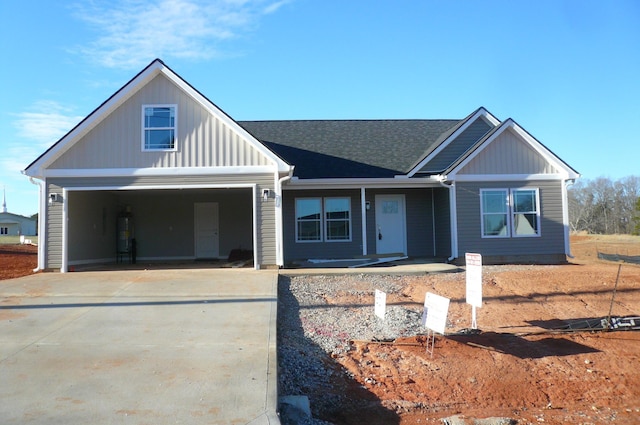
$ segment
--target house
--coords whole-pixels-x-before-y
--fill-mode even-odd
[[[36,219],[8,212],[6,201],[6,193],[3,192],[3,201],[2,208],[0,211],[0,236],[36,236]]]
[[[486,262],[559,263],[569,256],[567,187],[580,175],[513,120],[500,121],[482,106],[463,119],[441,120],[376,120],[236,121],[159,60],[154,60],[23,171],[41,183],[39,268],[65,270],[76,264],[115,262],[123,252],[141,260],[184,260],[226,257],[235,250],[252,251],[255,268],[283,266],[297,260],[315,258],[341,259],[394,253],[459,261],[467,251],[482,253]]]

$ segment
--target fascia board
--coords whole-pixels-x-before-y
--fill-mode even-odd
[[[108,116],[111,111],[123,103],[140,89],[146,82],[150,80],[158,74],[164,66],[160,60],[156,59],[126,84],[93,111],[71,130],[54,144],[38,158],[24,170],[24,174],[33,177],[40,177],[44,175],[43,170],[57,159],[65,152],[73,146],[79,139]]]
[[[500,121],[488,111],[484,107],[480,107],[475,113],[468,118],[464,124],[460,126],[457,130],[448,137],[435,149],[414,167],[407,175],[409,177],[413,176],[444,149],[463,132],[474,122],[482,116],[495,126],[499,125]]]
[[[226,125],[231,128],[250,144],[257,150],[277,166],[279,172],[288,172],[291,166],[285,162],[241,126],[232,118],[196,89],[165,65],[162,69],[163,74],[173,82],[193,99],[212,114],[222,121]]]
[[[225,166],[221,167],[197,167],[147,168],[134,168],[92,169],[51,169],[45,170],[45,177],[50,178],[68,178],[117,177],[167,176],[169,177],[182,176],[207,175],[235,175],[258,174],[272,174],[276,171],[275,166]]]
[[[370,188],[391,188],[414,187],[427,187],[440,186],[439,180],[430,176],[429,178],[403,179],[394,178],[348,179],[290,179],[287,184],[283,186],[283,189],[290,190],[328,189]]]
[[[564,180],[567,178],[565,174],[458,174],[455,178],[455,182],[486,182],[509,181],[542,181]]]

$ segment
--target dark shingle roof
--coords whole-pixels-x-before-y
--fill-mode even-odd
[[[294,174],[300,178],[382,178],[407,173],[421,159],[447,136],[461,120],[301,120],[297,121],[240,121],[239,124],[287,162],[296,167]]]

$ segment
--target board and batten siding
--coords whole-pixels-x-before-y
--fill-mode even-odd
[[[62,267],[62,260],[63,204],[66,200],[62,199],[63,188],[82,188],[87,190],[105,188],[112,190],[122,189],[129,191],[147,187],[174,189],[181,188],[187,189],[194,185],[215,185],[223,189],[225,185],[256,185],[257,189],[255,197],[256,213],[258,224],[257,239],[256,244],[258,248],[257,259],[259,264],[263,266],[276,264],[275,205],[275,199],[264,201],[261,195],[263,189],[273,190],[274,184],[274,174],[245,174],[243,175],[219,175],[211,176],[201,175],[114,177],[86,178],[75,178],[71,177],[47,179],[47,196],[51,193],[59,193],[59,201],[52,204],[47,204],[47,256],[45,262],[45,268],[52,269]]]
[[[196,167],[239,166],[262,166],[269,165],[273,163],[232,128],[184,92],[164,75],[159,74],[112,112],[47,168],[54,169],[82,169]],[[142,151],[142,106],[151,104],[177,104],[177,128],[176,151]]]
[[[502,133],[493,141],[468,164],[457,174],[472,174],[476,175],[485,174],[554,174],[560,172],[519,136],[508,129]]]
[[[492,257],[505,260],[514,259],[535,262],[536,258],[560,259],[565,258],[564,245],[564,231],[562,207],[562,181],[556,180],[537,181],[477,182],[456,182],[457,221],[459,257],[463,259],[466,252],[480,253],[485,257]],[[539,189],[540,207],[540,237],[521,237],[483,238],[481,228],[481,210],[480,189],[490,189],[492,188],[508,189],[533,188]]]
[[[452,141],[420,170],[419,173],[434,172],[439,172],[444,170],[460,157],[493,127],[481,117],[478,118],[456,138]]]

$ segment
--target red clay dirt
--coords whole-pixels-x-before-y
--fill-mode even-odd
[[[483,306],[477,312],[477,323],[481,334],[436,336],[433,357],[426,352],[424,336],[406,338],[393,343],[353,342],[353,349],[335,359],[342,366],[387,409],[395,412],[401,425],[442,423],[442,419],[456,415],[470,425],[476,420],[493,417],[513,418],[519,424],[640,424],[640,331],[598,331],[558,332],[569,323],[579,326],[585,319],[608,317],[620,264],[598,260],[596,250],[627,255],[640,255],[640,238],[575,236],[572,240],[573,258],[567,266],[488,266],[483,268]],[[423,303],[427,291],[450,298],[447,335],[471,327],[471,307],[465,303],[465,273],[407,277],[408,282],[403,294],[387,300],[387,304]],[[640,316],[640,265],[622,264],[611,316]],[[340,423],[383,423],[361,411]]]
[[[580,323],[580,319],[607,317],[611,308],[612,316],[640,316],[640,266],[599,261],[595,250],[628,255],[640,255],[640,237],[572,236],[572,251],[575,256],[567,266],[488,266],[483,269],[483,306],[478,311],[477,323],[481,334],[437,336],[433,355],[426,353],[424,336],[410,337],[390,343],[354,341],[352,350],[332,360],[352,374],[357,387],[349,395],[352,406],[367,405],[361,398],[364,391],[394,417],[391,422],[403,425],[442,423],[442,418],[456,415],[471,424],[476,419],[495,417],[514,418],[518,424],[640,424],[640,331],[599,331],[557,332],[568,323]],[[387,304],[422,304],[427,291],[451,298],[447,334],[471,327],[471,307],[465,303],[465,273],[406,277],[406,287],[402,294],[387,298]],[[36,248],[31,246],[0,245],[0,280],[32,274],[36,264]],[[390,415],[381,415],[376,408],[369,415],[366,407],[343,413],[340,418],[322,418],[337,423],[389,423]],[[353,302],[353,295],[345,291],[345,298]],[[332,299],[327,301],[339,303],[347,300]],[[618,282],[613,303],[612,298],[617,278]]]

